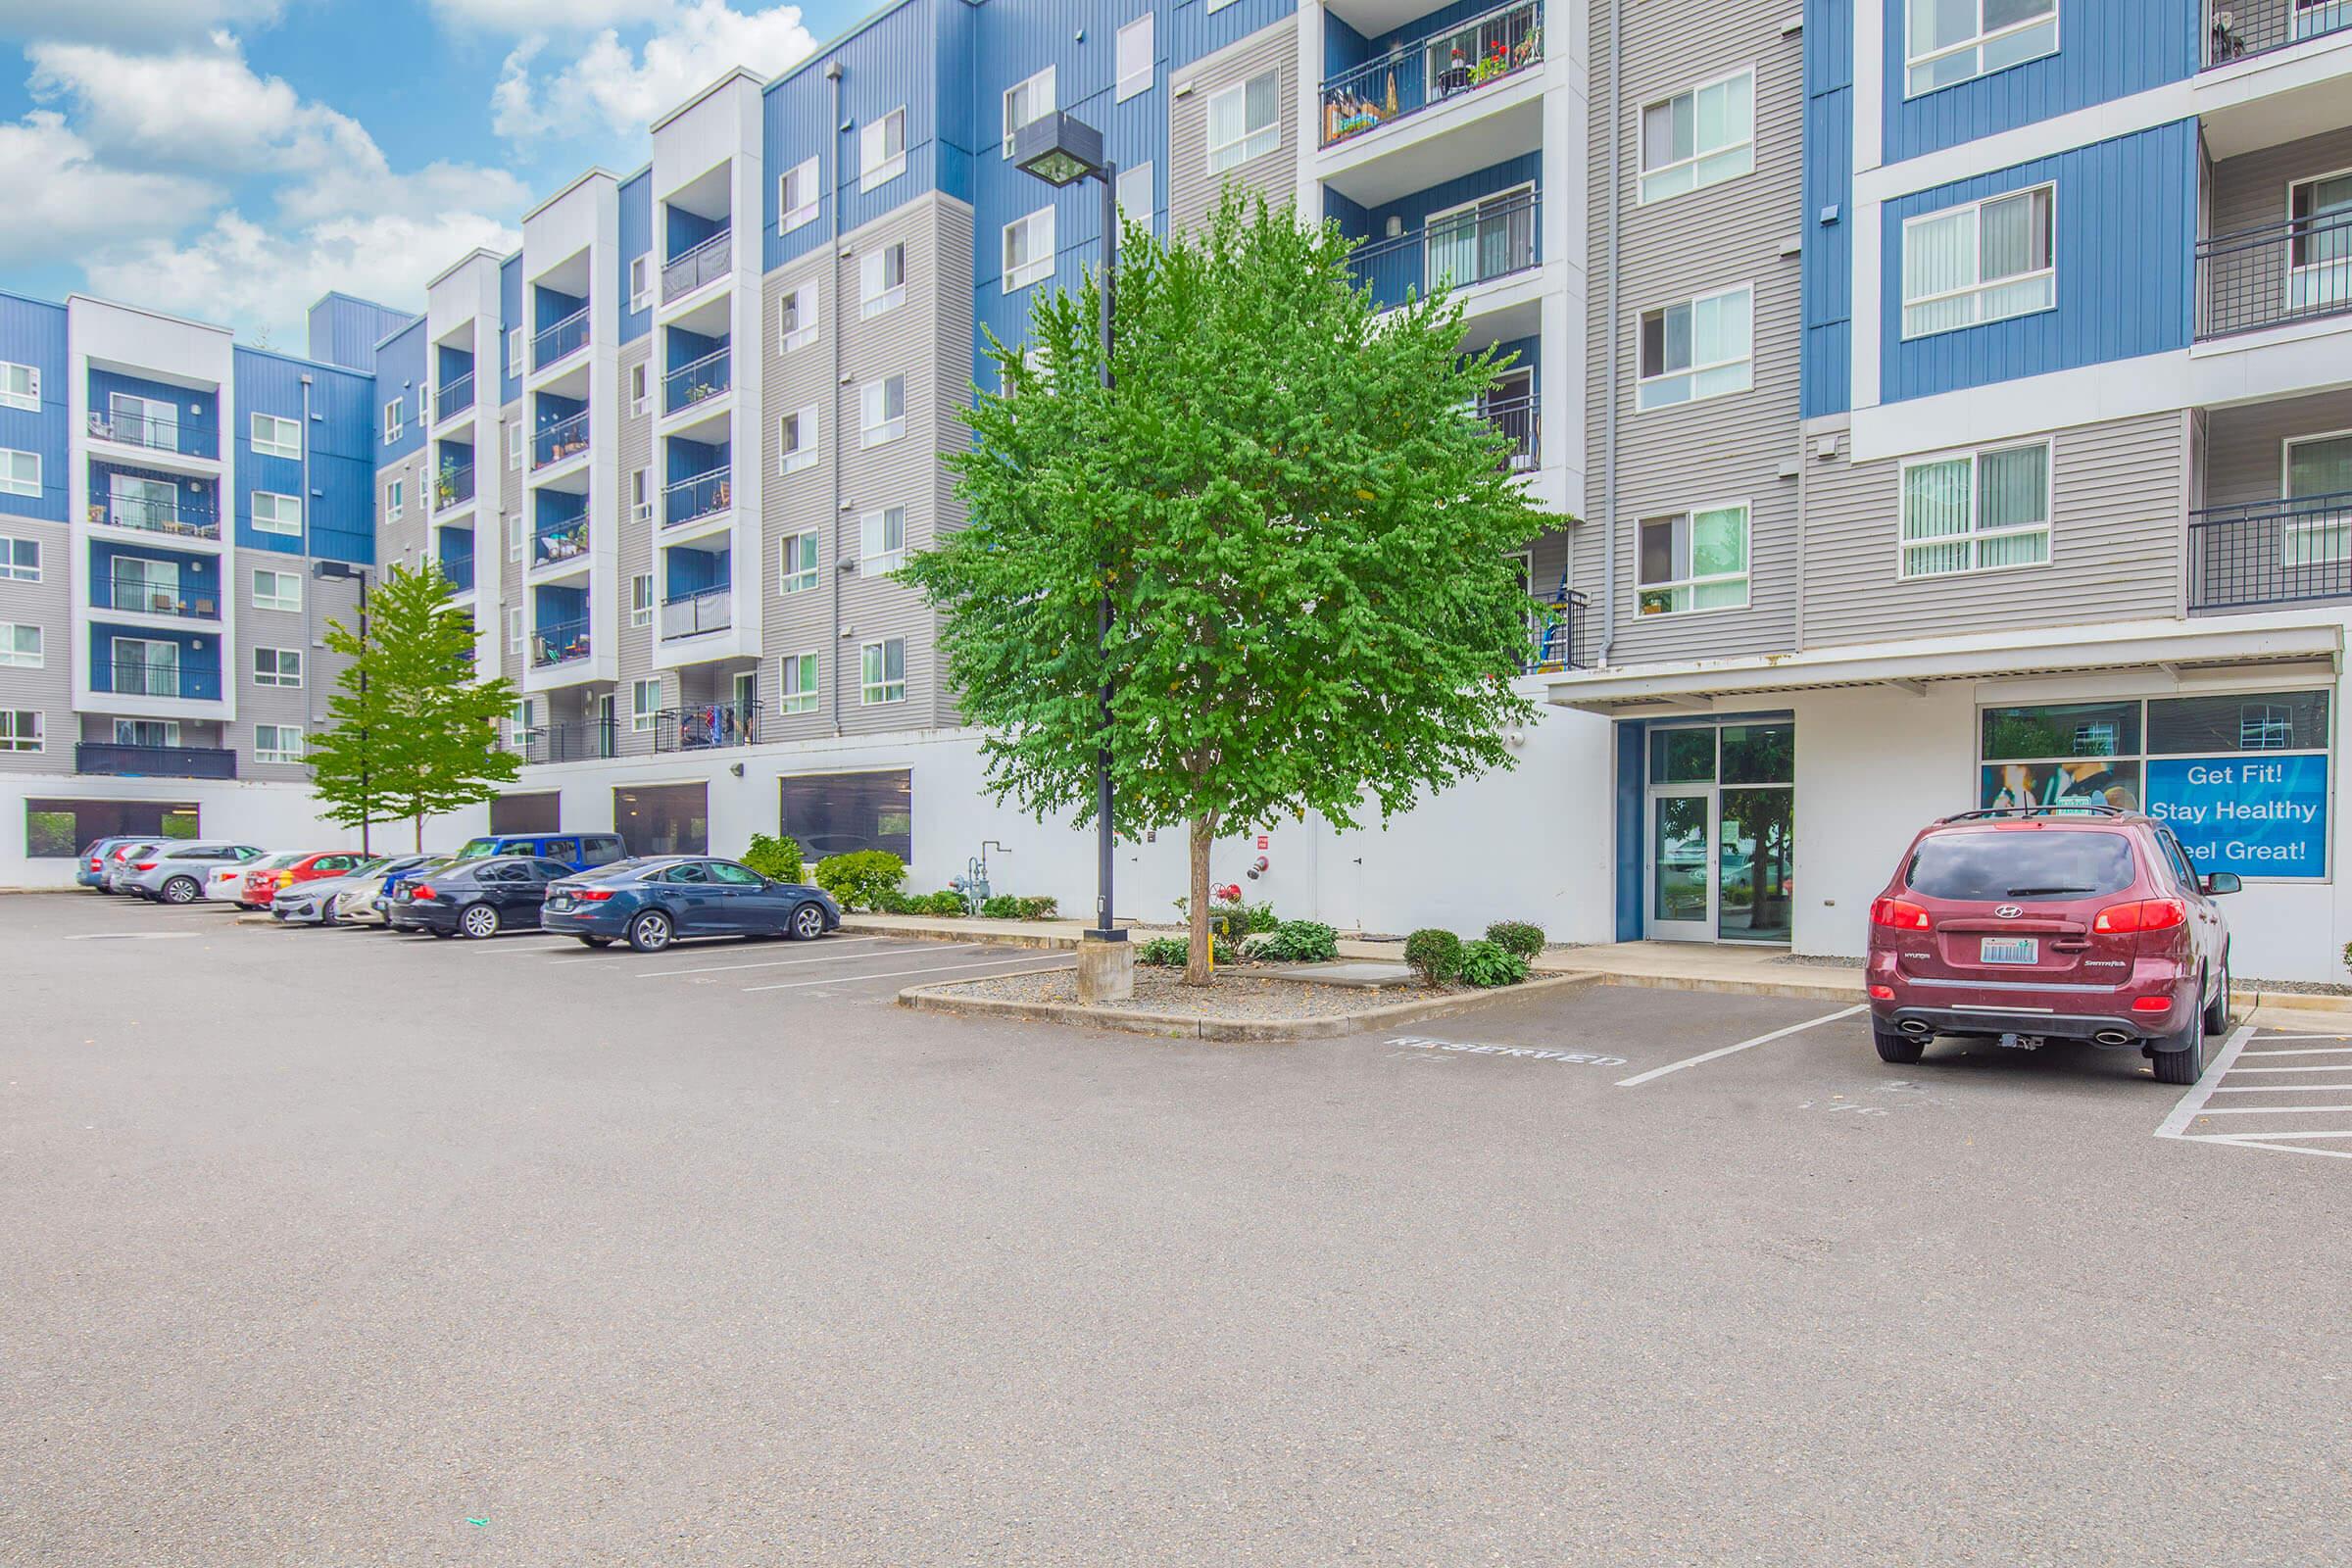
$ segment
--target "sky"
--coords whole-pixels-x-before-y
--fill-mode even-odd
[[[758,0],[0,0],[0,287],[52,300],[79,290],[235,327],[243,337],[301,353],[307,306],[330,288],[421,311],[425,280],[475,247],[514,250],[522,213],[592,165],[626,173],[650,157],[649,122],[736,64],[772,76],[873,8],[873,0],[764,6]]]

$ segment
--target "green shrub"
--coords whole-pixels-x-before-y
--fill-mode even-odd
[[[916,902],[893,887],[877,891],[872,897],[870,907],[874,912],[890,914],[912,914],[922,912],[916,908]]]
[[[1183,967],[1189,960],[1189,945],[1186,939],[1174,937],[1154,937],[1137,944],[1136,959],[1139,964],[1171,967]]]
[[[846,908],[867,908],[886,912],[885,902],[898,899],[898,888],[905,875],[905,866],[898,857],[886,851],[866,850],[829,857],[817,862],[812,879]]]
[[[1251,906],[1246,902],[1212,901],[1209,913],[1212,923],[1222,921],[1229,936],[1237,939],[1257,932],[1271,932],[1280,923],[1270,902]],[[1189,898],[1180,897],[1173,902],[1180,919],[1188,919]]]
[[[1282,921],[1269,933],[1251,938],[1248,950],[1250,956],[1292,963],[1328,961],[1337,957],[1337,931],[1329,925],[1307,920]]]
[[[1481,939],[1466,945],[1461,951],[1460,973],[1464,982],[1477,988],[1494,988],[1521,983],[1528,975],[1527,960],[1493,941]]]
[[[1408,937],[1404,951],[1405,961],[1427,985],[1437,986],[1446,984],[1461,973],[1464,947],[1455,933],[1438,928],[1425,928],[1414,932]]]
[[[941,917],[959,917],[968,913],[968,906],[962,895],[952,890],[945,890],[931,894],[917,896],[909,900],[910,912]]]
[[[1545,935],[1541,927],[1530,922],[1510,920],[1493,922],[1485,931],[1486,940],[1524,959],[1532,959],[1541,953],[1545,943]]]
[[[995,895],[984,902],[982,915],[988,918],[1013,920],[1038,920],[1053,917],[1057,906],[1057,901],[1054,897]]]
[[[1057,899],[1052,896],[1026,896],[1018,899],[1019,912],[1018,917],[1025,920],[1040,920],[1053,918],[1057,913]]]
[[[741,862],[750,869],[773,881],[796,884],[803,882],[805,875],[804,859],[801,848],[795,839],[755,833]]]

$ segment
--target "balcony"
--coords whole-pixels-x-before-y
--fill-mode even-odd
[[[211,672],[184,669],[174,664],[157,664],[131,661],[99,662],[93,673],[96,678],[109,682],[93,689],[119,696],[218,701],[217,678]],[[209,681],[217,688],[210,692],[202,689]]]
[[[161,588],[141,581],[102,579],[93,582],[94,609],[211,621],[220,619],[217,596],[183,597],[175,590]]]
[[[575,516],[541,525],[534,535],[531,564],[535,568],[586,557],[591,545],[590,518],[584,513]]]
[[[584,616],[576,619],[543,625],[537,628],[533,639],[532,663],[534,667],[549,667],[587,659],[591,653],[590,620]]]
[[[439,387],[435,395],[435,421],[447,420],[474,406],[475,373],[469,370]]]
[[[237,754],[231,749],[204,747],[153,747],[93,742],[75,743],[75,772],[86,775],[140,776],[232,780],[237,777]]]
[[[218,434],[211,424],[147,416],[90,412],[87,422],[89,437],[159,452],[209,460],[218,459]]]
[[[217,508],[208,500],[175,499],[172,500],[120,496],[90,504],[86,514],[91,524],[135,529],[179,537],[218,541],[221,534]]]
[[[727,274],[731,270],[731,229],[722,229],[665,264],[662,272],[662,298],[665,303],[683,297]]]
[[[661,638],[665,641],[687,638],[729,628],[732,623],[732,587],[722,585],[716,588],[669,598],[661,606]]]
[[[475,499],[476,489],[475,467],[472,463],[446,464],[439,469],[434,482],[434,511],[439,512],[451,510],[469,504]]]
[[[454,592],[461,594],[470,592],[475,588],[475,563],[471,556],[439,559],[436,564],[442,575],[450,584]]]
[[[1323,82],[1320,145],[1328,148],[1507,79],[1542,62],[1544,54],[1541,0],[1517,0],[1453,26],[1396,45],[1375,58]]]
[[[589,411],[582,411],[543,427],[534,437],[532,466],[534,469],[545,467],[585,452],[589,442]]]
[[[1504,470],[1513,473],[1532,472],[1540,466],[1538,394],[1530,392],[1518,396],[1490,400],[1480,409],[1480,416],[1511,443],[1501,460]]]
[[[662,753],[756,745],[760,704],[755,703],[710,705],[662,710],[656,713],[655,752]]]
[[[608,718],[575,722],[549,724],[511,730],[505,742],[505,749],[523,758],[529,764],[611,759],[615,755],[614,724]]]
[[[1523,189],[1432,217],[1423,229],[1358,246],[1348,260],[1352,278],[1359,286],[1371,288],[1377,305],[1392,309],[1445,281],[1458,290],[1533,269],[1540,264],[1538,195]]]
[[[1588,608],[1585,595],[1578,590],[1564,588],[1546,597],[1549,612],[1532,630],[1528,671],[1547,672],[1591,667]]]
[[[2203,63],[2206,70],[2316,37],[2352,28],[2352,0],[2232,0],[2227,5],[2209,4]]]
[[[2198,339],[2208,339],[2352,312],[2352,211],[2338,211],[2205,239],[2196,243]]]
[[[731,468],[720,466],[667,486],[663,492],[663,526],[677,526],[725,512],[731,505]]]
[[[674,414],[728,391],[731,385],[730,348],[722,348],[668,372],[664,379],[663,413]]]
[[[588,339],[590,308],[583,306],[535,334],[532,341],[532,365],[534,369],[544,369],[585,347]]]
[[[2239,611],[2352,598],[2352,491],[2206,509],[2190,514],[2187,544],[2188,607],[2191,612]]]

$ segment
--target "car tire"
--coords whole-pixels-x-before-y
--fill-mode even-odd
[[[794,940],[815,940],[824,934],[825,924],[822,910],[815,904],[805,904],[794,910],[789,921],[789,933]]]
[[[172,877],[164,885],[161,895],[162,901],[171,905],[183,906],[195,902],[202,891],[191,877]]]
[[[482,940],[496,935],[501,924],[499,911],[489,904],[477,903],[467,906],[459,915],[459,925],[463,935],[471,940]]]
[[[1881,1027],[1874,1021],[1872,1028],[1875,1046],[1882,1061],[1892,1064],[1917,1064],[1922,1058],[1926,1044],[1925,1040],[1909,1036],[1899,1031]]]
[[[2182,1030],[2149,1043],[2149,1053],[2154,1074],[2158,1082],[2169,1085],[2186,1086],[2195,1084],[2202,1075],[2204,1064],[2205,1016],[2207,1011],[2204,986],[2201,980],[2196,1010]]]
[[[577,939],[584,947],[594,950],[602,950],[611,946],[612,939],[609,937],[599,936],[582,936]]]
[[[2227,957],[2225,957],[2219,987],[2208,1000],[2202,1020],[2205,1032],[2210,1035],[2223,1035],[2230,1029],[2230,975]]]
[[[658,909],[647,909],[634,918],[628,929],[628,943],[636,951],[645,955],[662,952],[671,944],[674,936],[674,928],[668,913]]]

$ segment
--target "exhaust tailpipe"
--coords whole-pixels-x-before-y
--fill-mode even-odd
[[[2134,1043],[2134,1037],[2123,1030],[2105,1029],[2094,1033],[2092,1037],[2094,1044],[2104,1047],[2114,1048],[2128,1046]]]
[[[1930,1027],[1924,1020],[1916,1018],[1908,1018],[1901,1021],[1899,1027],[1902,1033],[1915,1038],[1924,1037],[1931,1033]]]

